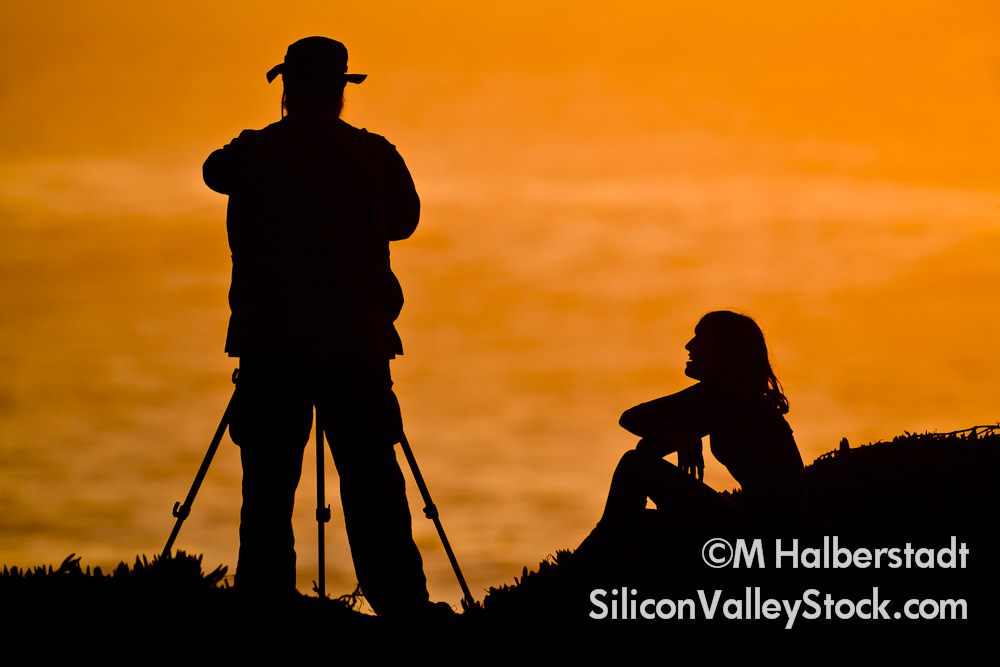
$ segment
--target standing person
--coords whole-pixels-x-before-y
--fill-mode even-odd
[[[403,350],[393,323],[402,308],[402,292],[389,264],[389,242],[409,238],[419,221],[419,200],[407,166],[392,144],[381,137],[341,121],[345,83],[361,83],[367,75],[347,73],[348,52],[342,43],[323,37],[309,37],[290,44],[283,62],[267,72],[268,81],[283,76],[282,119],[260,130],[245,130],[227,146],[212,153],[203,165],[204,180],[211,189],[229,196],[227,226],[232,257],[231,312],[226,351],[241,360],[230,434],[241,450],[244,483],[236,587],[253,596],[280,597],[295,591],[295,557],[291,509],[316,406],[341,479],[341,496],[356,573],[365,597],[377,613],[395,615],[420,612],[429,606],[421,558],[413,540],[403,477],[393,449],[402,437],[400,409],[392,388],[388,361]]]

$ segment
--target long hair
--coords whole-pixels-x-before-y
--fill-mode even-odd
[[[337,103],[336,111],[339,118],[343,110],[345,82],[341,81],[327,82],[298,81],[294,80],[290,81],[284,81],[284,88],[281,101],[282,115],[320,103],[333,102]]]
[[[719,352],[722,372],[732,379],[749,385],[762,393],[782,415],[789,411],[789,403],[771,367],[767,348],[763,333],[756,321],[748,316],[730,311],[714,311],[703,316],[695,328],[696,335],[703,336],[715,344]]]

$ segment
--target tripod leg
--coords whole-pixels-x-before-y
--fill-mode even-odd
[[[470,608],[475,607],[475,600],[470,591],[458,564],[457,559],[452,550],[440,520],[437,509],[432,500],[428,489],[421,474],[405,434],[403,434],[400,443],[415,479],[419,490],[425,503],[424,512],[427,517],[433,521],[447,555],[462,589],[466,605]]]
[[[161,558],[168,558],[179,531],[184,521],[190,513],[191,508],[224,434],[229,424],[234,404],[235,395],[234,391],[221,420],[183,505],[178,502],[174,504],[173,515],[177,519],[161,555]],[[233,373],[232,379],[235,384],[238,374],[238,368]]]
[[[317,405],[316,410],[316,462],[317,484],[317,500],[316,517],[318,528],[318,572],[317,589],[320,599],[326,599],[325,570],[325,524],[330,521],[331,515],[330,507],[325,503],[324,436],[323,426],[320,416],[320,411]]]

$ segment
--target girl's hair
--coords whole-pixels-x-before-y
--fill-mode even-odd
[[[723,372],[729,377],[749,384],[762,392],[782,415],[789,411],[789,403],[770,365],[767,348],[763,333],[755,320],[748,316],[729,311],[714,311],[703,316],[695,328],[696,335],[701,335],[718,345]]]

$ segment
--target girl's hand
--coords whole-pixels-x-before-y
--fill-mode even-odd
[[[697,479],[703,481],[704,477],[704,461],[702,449],[702,439],[694,434],[678,433],[671,436],[676,438],[678,457],[678,466],[682,471],[692,475]]]
[[[678,452],[678,467],[683,471],[696,477],[696,479],[703,480],[704,474],[704,461],[702,451],[702,438],[696,434],[681,432],[674,432],[659,436],[653,436],[642,438],[636,446],[636,451],[644,455],[656,458],[662,458],[674,452]]]

